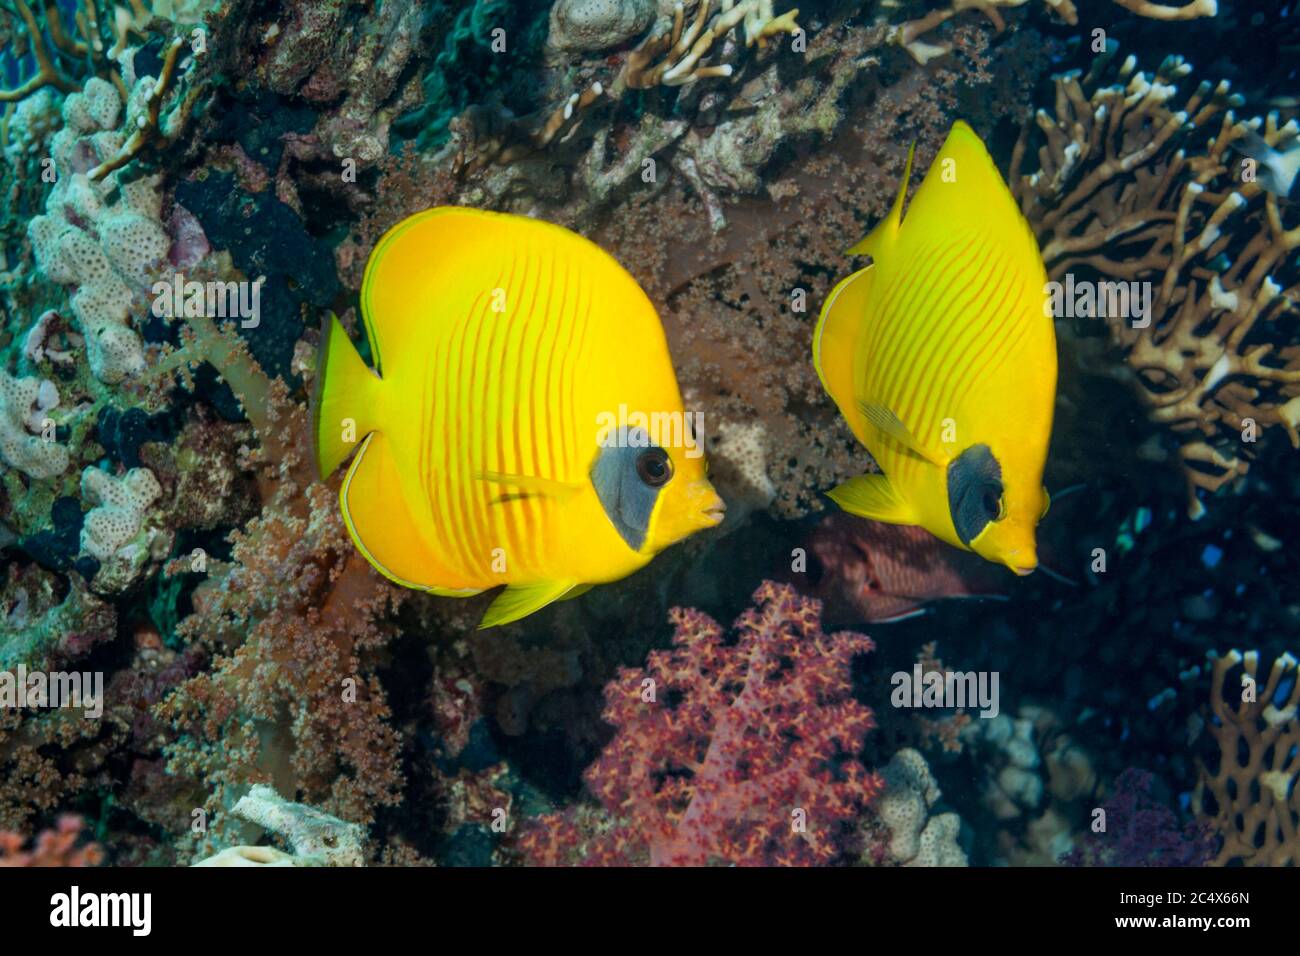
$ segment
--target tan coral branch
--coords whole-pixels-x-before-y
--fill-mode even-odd
[[[95,181],[124,166],[139,155],[152,139],[159,135],[159,118],[162,101],[171,88],[180,53],[185,44],[182,38],[176,37],[167,49],[159,75],[147,97],[143,114],[137,117],[136,127],[118,152],[113,156],[88,172],[88,178]]]
[[[14,102],[22,100],[45,86],[52,86],[64,93],[76,91],[76,85],[55,66],[53,56],[45,40],[44,35],[31,9],[26,0],[15,0],[18,12],[28,33],[30,50],[37,64],[37,73],[14,89],[0,89],[0,102]]]

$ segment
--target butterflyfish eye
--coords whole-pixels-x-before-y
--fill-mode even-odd
[[[983,493],[982,504],[986,514],[992,522],[1000,520],[1004,515],[1002,498],[1000,493],[1001,488],[990,487]]]
[[[662,448],[651,448],[640,454],[636,461],[637,474],[643,483],[650,487],[661,487],[667,483],[672,475],[672,466],[670,458]]]

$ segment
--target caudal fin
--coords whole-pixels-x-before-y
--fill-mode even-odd
[[[327,478],[357,449],[365,436],[378,428],[377,399],[381,380],[364,362],[337,317],[330,313],[323,320],[314,395],[311,403],[310,433],[318,477]]]

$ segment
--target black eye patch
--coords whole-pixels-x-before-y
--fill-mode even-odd
[[[1000,465],[987,445],[972,445],[948,465],[947,485],[950,514],[959,539],[969,547],[990,522],[998,518],[1003,489]]]
[[[651,442],[643,429],[623,427],[610,434],[602,446],[590,472],[590,477],[604,511],[623,539],[633,551],[640,551],[644,543],[650,518],[661,487],[672,478],[671,462],[666,453]]]

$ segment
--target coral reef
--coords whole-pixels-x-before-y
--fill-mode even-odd
[[[654,20],[658,11],[656,0],[557,0],[550,9],[546,49],[551,58],[562,61],[570,54],[597,51],[620,45],[645,32]]]
[[[52,153],[59,176],[46,202],[47,214],[33,218],[28,228],[38,267],[53,281],[77,287],[70,302],[86,344],[91,368],[97,379],[112,384],[142,371],[145,365],[142,340],[131,326],[132,313],[144,314],[151,277],[169,253],[170,240],[159,221],[162,202],[156,176],[121,183],[113,172],[97,176],[124,148],[116,131],[121,102],[113,85],[96,77],[88,81],[85,93],[73,93],[64,102],[65,126],[53,138]]]
[[[1214,856],[1214,840],[1205,826],[1192,823],[1180,824],[1176,814],[1153,797],[1154,774],[1129,767],[1118,777],[1111,788],[1111,795],[1099,810],[1105,815],[1099,816],[1094,812],[1093,825],[1087,835],[1077,840],[1075,849],[1061,861],[1072,866],[1203,866]]]
[[[935,9],[923,17],[898,24],[891,32],[891,39],[905,49],[919,64],[924,65],[935,58],[952,52],[952,45],[946,42],[928,43],[921,37],[963,11],[977,10],[986,16],[1000,34],[1005,28],[1005,22],[999,9],[1023,6],[1027,0],[954,0],[951,7]],[[1182,5],[1165,5],[1143,0],[1113,0],[1116,4],[1139,16],[1162,21],[1180,21],[1217,16],[1217,0],[1192,0]],[[1044,0],[1045,7],[1072,27],[1079,22],[1077,7],[1073,0]]]
[[[193,865],[202,867],[253,866],[362,866],[365,858],[365,830],[361,826],[343,821],[308,806],[286,801],[267,786],[254,787],[235,804],[231,814],[246,822],[276,835],[288,843],[292,852],[288,853],[270,847],[252,846],[230,847]]]
[[[16,379],[0,368],[0,456],[6,465],[38,480],[52,478],[63,473],[68,467],[69,460],[66,448],[53,439],[53,422],[45,414],[59,405],[58,387],[48,379],[41,380],[31,377]]]
[[[871,811],[873,824],[883,828],[884,834],[871,841],[879,844],[879,861],[908,867],[968,866],[967,856],[957,841],[962,822],[956,813],[930,813],[942,794],[923,756],[915,749],[907,748],[897,752],[881,772],[882,790]]]
[[[0,830],[0,867],[73,867],[96,866],[103,860],[103,849],[93,842],[79,845],[84,825],[83,819],[73,815],[63,815],[59,819],[55,828],[43,831],[36,836],[30,849],[24,849],[24,838],[16,833]]]
[[[87,468],[82,474],[82,500],[92,507],[85,515],[81,533],[81,548],[99,562],[100,568],[93,581],[93,587],[101,593],[119,593],[126,590],[138,577],[149,560],[161,561],[171,550],[172,534],[151,524],[148,512],[161,495],[161,485],[147,468],[133,468],[118,479],[97,468]]]
[[[755,607],[736,620],[734,644],[720,625],[696,610],[677,608],[670,615],[675,628],[672,650],[651,652],[644,669],[624,669],[606,689],[605,719],[618,729],[615,737],[584,778],[612,822],[591,829],[578,814],[557,814],[530,822],[519,843],[528,861],[553,865],[568,861],[600,865],[645,861],[658,865],[827,863],[844,853],[845,829],[880,790],[880,780],[855,759],[873,723],[872,713],[850,695],[849,669],[853,658],[873,649],[869,638],[849,632],[825,635],[819,627],[820,604],[797,596],[791,588],[767,582],[754,593]]]
[[[1294,345],[1300,277],[1294,252],[1300,245],[1300,223],[1288,228],[1277,197],[1263,191],[1231,153],[1233,143],[1255,127],[1270,145],[1289,140],[1297,132],[1294,123],[1279,125],[1276,116],[1239,120],[1232,109],[1242,104],[1225,83],[1203,82],[1189,93],[1191,67],[1179,57],[1169,57],[1151,74],[1138,70],[1134,56],[1115,64],[1117,48],[1113,43],[1084,76],[1074,72],[1055,77],[1055,110],[1040,110],[1017,146],[1011,170],[1023,210],[1038,234],[1051,279],[1067,284],[1095,278],[1128,296],[1131,283],[1145,284],[1153,300],[1145,317],[1105,303],[1079,314],[1103,322],[1154,422],[1170,433],[1188,483],[1190,513],[1198,517],[1205,509],[1196,491],[1212,492],[1247,473],[1259,432],[1276,425],[1300,448],[1300,352]],[[1038,138],[1038,170],[1021,172]]]
[[[1250,11],[1121,0],[1105,26],[1145,56],[1224,49],[1210,68],[1234,83],[1196,87],[1177,57],[1146,73],[1108,53],[1086,72],[1060,72],[1086,57],[1073,3],[791,4],[762,0],[331,0],[14,0],[0,5],[0,324],[0,669],[102,671],[106,690],[101,720],[62,709],[0,709],[0,862],[231,865],[608,863],[954,865],[1117,863],[1198,859],[1172,808],[1190,799],[1223,840],[1218,862],[1293,862],[1293,667],[1241,710],[1223,702],[1204,652],[1229,628],[1276,656],[1300,623],[1286,534],[1300,486],[1272,444],[1297,437],[1295,224],[1291,204],[1260,189],[1236,153],[1248,128],[1283,150],[1296,138],[1284,68],[1238,65]],[[394,587],[358,556],[337,509],[338,476],[318,480],[304,440],[321,316],[333,310],[359,341],[357,289],[378,236],[409,214],[442,203],[513,212],[567,225],[599,243],[632,271],[660,313],[688,409],[701,413],[712,478],[731,506],[724,529],[660,556],[646,572],[497,631],[473,631],[482,602],[450,602]],[[1011,179],[1057,279],[1151,282],[1152,324],[1060,321],[1063,377],[1048,487],[1086,482],[1086,508],[1058,501],[1041,527],[1080,586],[1010,576],[888,530],[821,516],[824,489],[871,468],[806,359],[818,307],[852,263],[842,252],[888,209],[911,144],[924,167],[958,116],[974,126]],[[969,708],[877,710],[893,667],[946,673],[945,658],[1004,676],[1003,716],[985,721]],[[1215,506],[1191,527],[1155,478],[1162,457],[1185,462],[1190,489]],[[214,308],[213,290],[259,290],[259,311],[245,316]],[[158,284],[206,288],[202,308],[168,308]],[[1198,749],[1224,752],[1192,797]],[[1099,805],[1117,841],[1087,831]],[[934,599],[1004,593],[1009,603]],[[1280,48],[1295,26],[1269,23]],[[1155,427],[1135,416],[1134,385]]]
[[[710,53],[715,43],[728,37],[735,28],[743,24],[745,45],[763,44],[768,38],[784,33],[793,34],[799,31],[796,9],[775,17],[772,0],[723,0],[717,12],[713,11],[712,0],[698,0],[693,17],[687,25],[682,3],[674,5],[672,28],[649,39],[629,56],[618,81],[630,89],[644,89],[658,85],[679,86],[709,77],[730,77],[734,69],[730,63],[702,65],[700,61]]]
[[[1046,708],[1022,706],[1014,717],[1004,713],[992,718],[972,720],[961,729],[961,739],[981,766],[980,804],[998,821],[997,852],[1002,860],[1013,865],[1053,865],[1073,849],[1075,837],[1072,821],[1079,818],[1072,806],[1093,796],[1099,785],[1089,754],[1074,741],[1057,716]]]
[[[1193,802],[1198,817],[1221,838],[1221,846],[1213,858],[1213,865],[1294,866],[1300,856],[1300,789],[1297,785],[1297,762],[1300,758],[1300,689],[1295,658],[1287,653],[1275,659],[1262,686],[1259,682],[1259,653],[1233,650],[1213,663],[1209,729],[1220,750],[1212,770],[1203,763]],[[1240,674],[1241,693],[1232,695],[1225,692],[1229,674]]]

